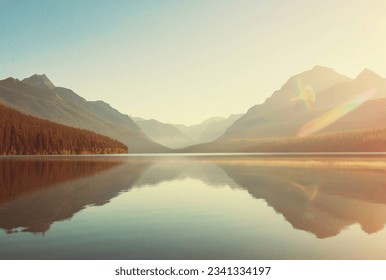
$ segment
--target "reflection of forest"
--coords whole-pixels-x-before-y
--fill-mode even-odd
[[[0,227],[11,233],[20,228],[26,231],[37,233],[47,231],[53,222],[70,218],[87,205],[103,205],[116,196],[134,186],[152,185],[156,186],[161,182],[187,178],[198,179],[213,187],[226,185],[239,188],[246,189],[251,196],[257,199],[263,199],[297,229],[307,231],[321,238],[335,236],[348,226],[358,223],[366,233],[373,233],[382,229],[386,222],[386,174],[366,168],[352,170],[348,169],[308,168],[301,164],[296,168],[296,162],[290,166],[263,166],[260,160],[255,162],[248,157],[248,161],[242,158],[233,159],[229,157],[221,158],[208,157],[202,158],[165,157],[155,158],[122,158],[118,161],[112,158],[96,158],[92,160],[28,160],[2,161],[0,195]]]
[[[24,158],[22,159],[10,158],[1,160],[0,177],[0,203],[5,202],[15,197],[31,192],[48,187],[52,185],[74,180],[79,178],[86,177],[118,165],[119,163],[115,161],[110,161],[92,160],[87,158],[72,160],[65,160],[58,158],[54,158],[42,160],[37,158]]]
[[[135,162],[127,163],[119,159],[91,157],[74,157],[72,158],[58,158],[50,160],[45,159],[7,160],[2,159],[0,162],[3,167],[0,171],[2,180],[0,188],[0,227],[11,233],[19,229],[29,232],[38,233],[45,233],[53,222],[68,219],[88,205],[103,205],[121,192],[126,190],[137,180],[138,176],[146,166],[146,162],[139,163]]]

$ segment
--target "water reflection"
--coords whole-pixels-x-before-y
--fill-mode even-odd
[[[0,159],[1,166],[0,171],[0,226],[8,233],[15,233],[19,231],[44,234],[48,230],[53,222],[69,219],[76,213],[90,205],[104,205],[121,192],[130,188],[147,165],[145,161],[138,162],[134,161],[128,163],[116,158],[73,157],[44,158]]]
[[[314,160],[290,159],[265,159],[249,157],[111,157],[29,158],[0,159],[0,226],[8,233],[15,233],[19,231],[38,233],[46,233],[54,222],[69,219],[89,205],[103,206],[113,198],[130,189],[157,186],[162,183],[190,178],[197,179],[212,187],[228,186],[245,190],[255,199],[262,199],[296,229],[308,232],[319,238],[325,238],[335,236],[351,225],[359,224],[364,232],[370,234],[382,230],[386,222],[386,176],[383,165],[384,159],[369,159],[366,164],[358,165],[359,160],[349,159],[352,164],[348,166],[336,164],[348,159],[322,159]]]
[[[346,168],[332,169],[321,166],[308,168],[304,167],[273,166],[267,167],[262,166],[260,160],[255,163],[251,162],[247,165],[234,165],[227,163],[219,164],[239,185],[247,190],[254,198],[263,199],[278,213],[282,214],[285,218],[294,228],[312,233],[320,239],[337,235],[344,229],[351,225],[358,223],[365,233],[374,233],[382,229],[386,222],[386,175],[378,169],[365,168],[355,169]]]

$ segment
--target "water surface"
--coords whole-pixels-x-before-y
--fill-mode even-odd
[[[386,259],[386,160],[385,155],[223,155],[180,156],[126,156],[0,157],[0,259]]]

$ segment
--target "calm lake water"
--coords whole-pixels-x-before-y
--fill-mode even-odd
[[[181,156],[80,156],[58,157],[0,157],[0,259],[386,259],[386,156],[282,155],[217,155]]]

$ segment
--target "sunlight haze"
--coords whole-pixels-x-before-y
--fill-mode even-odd
[[[233,113],[244,113],[253,105],[261,103],[287,81],[289,77],[318,65],[330,67],[343,74],[353,78],[364,68],[369,68],[386,78],[386,2],[382,0],[330,1],[283,0],[267,1],[93,1],[47,1],[43,0],[27,1],[2,0],[0,14],[1,43],[0,48],[0,80],[11,76],[21,80],[36,73],[46,74],[55,85],[69,88],[88,100],[103,100],[121,112],[133,116],[173,123],[195,124],[214,116],[226,117]]]

